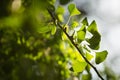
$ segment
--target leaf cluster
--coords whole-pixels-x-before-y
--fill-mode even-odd
[[[90,71],[90,67],[92,67],[96,72],[101,79],[103,79],[98,72],[94,66],[90,63],[92,61],[90,60],[95,60],[94,62],[97,64],[99,64],[103,62],[106,58],[108,53],[106,50],[100,52],[98,51],[100,46],[101,36],[97,28],[97,25],[95,21],[96,20],[92,21],[89,25],[87,18],[85,18],[81,21],[80,22],[73,20],[71,18],[77,15],[79,15],[82,13],[76,8],[75,4],[69,4],[68,6],[69,16],[68,20],[66,24],[65,25],[63,19],[64,18],[60,19],[60,23],[61,21],[63,26],[61,26],[61,22],[60,24],[58,20],[58,25],[63,31],[62,39],[69,42],[70,39],[71,43],[70,44],[74,46],[78,51],[80,53],[76,53],[74,52],[70,54],[76,54],[75,57],[71,57],[70,59],[72,64],[71,67],[73,69],[69,69],[71,70],[78,73],[79,72],[83,72],[85,70]],[[58,13],[61,13],[62,16],[63,14],[64,9],[62,8],[61,7],[61,12]],[[71,19],[72,24],[69,23]],[[57,16],[59,16],[58,14]],[[89,66],[89,70],[88,68]],[[59,11],[59,8],[58,9]],[[58,18],[59,20],[59,17]]]

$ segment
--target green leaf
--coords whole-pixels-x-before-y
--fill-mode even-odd
[[[64,14],[65,11],[63,7],[62,6],[58,6],[58,8],[56,10],[56,14]]]
[[[82,25],[82,26],[79,31],[83,31],[86,32],[86,28],[85,25]]]
[[[51,29],[54,25],[51,23],[46,24],[48,23],[44,24],[46,23],[40,23],[37,27],[36,25],[36,29],[38,33],[45,33],[51,31]],[[39,27],[39,25],[40,25],[40,26]]]
[[[76,8],[75,4],[69,4],[68,6],[68,10],[70,14],[70,16],[73,16],[81,14],[81,12]]]
[[[95,50],[98,50],[100,45],[101,36],[98,32],[94,32],[94,34],[91,39],[89,39],[86,41],[90,44],[89,47]]]
[[[78,44],[79,43],[81,43],[85,38],[86,33],[86,29],[84,25],[83,25],[77,33]]]
[[[89,26],[88,21],[86,16],[82,21],[82,24],[88,26],[88,24]]]
[[[78,43],[81,43],[85,38],[85,32],[83,31],[78,31],[77,34]]]
[[[82,80],[90,80],[91,79],[91,75],[89,74],[83,74],[82,76]]]
[[[86,53],[86,58],[90,61],[94,56],[92,54],[88,53]]]
[[[0,21],[0,25],[2,25],[9,27],[14,28],[14,29],[20,27],[22,22],[22,20],[21,16],[9,16],[11,17],[6,17],[1,20]],[[2,26],[0,26],[0,27],[1,27]]]
[[[57,15],[60,22],[63,22],[64,20],[63,15],[61,14],[59,14]]]
[[[91,67],[89,64],[86,66],[86,70],[89,71],[90,71]]]
[[[67,37],[65,33],[63,32],[61,33],[62,37],[62,40],[67,40]]]
[[[51,30],[51,33],[53,36],[56,32],[56,26],[54,25]]]
[[[87,29],[87,30],[93,34],[95,34],[93,33],[97,31],[98,33],[97,25],[95,21],[93,21]]]
[[[37,32],[41,33],[45,33],[51,30],[51,25],[46,26],[48,25],[41,25],[38,29],[37,27]]]
[[[95,59],[96,64],[98,64],[102,62],[106,59],[108,52],[105,50],[101,52],[96,52],[96,56]]]
[[[74,72],[82,72],[82,71],[86,69],[84,68],[88,65],[87,64],[86,62],[81,62],[77,60],[73,60],[73,64],[72,65]]]
[[[90,45],[88,46],[91,48],[97,50],[99,49],[100,42],[101,40],[101,36],[98,31],[97,29],[97,25],[95,21],[94,21],[89,25],[91,26],[88,26],[87,30],[91,33],[92,33],[93,36],[89,39],[87,40]]]
[[[73,21],[72,24],[72,26],[70,27],[74,28],[78,26],[80,24],[76,21]]]
[[[63,22],[64,20],[63,16],[64,12],[65,12],[63,7],[62,6],[58,6],[57,10],[56,8],[56,13],[58,18],[60,22]]]

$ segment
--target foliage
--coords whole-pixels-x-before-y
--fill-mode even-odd
[[[82,80],[83,79],[91,78],[90,71],[91,70],[87,69],[89,65],[83,57],[83,56],[90,62],[95,59],[95,62],[98,64],[104,61],[107,55],[107,51],[100,52],[96,52],[99,48],[100,42],[101,37],[97,29],[97,25],[95,21],[94,21],[89,25],[87,18],[83,19],[80,23],[72,17],[79,16],[81,12],[76,8],[75,4],[70,4],[68,5],[69,17],[67,23],[65,20],[64,16],[65,10],[62,6],[58,5],[59,6],[55,7],[54,8],[55,0],[13,0],[15,1],[7,0],[1,0],[0,5],[0,59],[0,80],[40,80],[38,79],[45,80],[64,80],[69,79],[75,76],[79,76],[79,72],[81,74],[85,71],[87,71],[87,75],[83,74]],[[47,9],[48,9],[53,13],[56,15],[54,17],[55,21],[52,20],[50,15]],[[77,45],[81,52],[80,54],[75,48],[74,44],[70,42],[70,40],[74,41],[75,45]],[[59,0],[62,5],[67,3],[71,0],[65,0],[67,1]],[[63,32],[59,27],[58,29],[58,24],[62,25]],[[21,6],[16,7],[16,4],[18,4]],[[65,38],[62,41],[61,38]],[[91,35],[93,36],[88,36],[86,35]],[[67,36],[70,35],[70,37]],[[65,34],[67,33],[68,35]],[[100,57],[103,56],[105,57]]]
[[[98,64],[104,61],[108,53],[106,52],[108,51],[97,52],[95,51],[99,49],[100,42],[101,38],[101,36],[98,31],[96,22],[94,20],[89,26],[87,19],[88,18],[83,19],[83,20],[81,23],[80,21],[81,25],[79,25],[79,22],[77,22],[73,20],[71,21],[74,23],[70,24],[69,23],[71,19],[71,17],[78,15],[80,15],[81,12],[76,8],[75,4],[69,4],[68,7],[69,15],[68,22],[67,20],[66,24],[60,22],[59,19],[56,18],[56,15],[53,15],[56,13],[51,12],[48,8],[48,11],[50,14],[53,20],[55,25],[59,27],[63,32],[63,37],[65,34],[64,40],[65,40],[71,43],[73,47],[71,48],[75,49],[74,48],[79,52],[77,53],[76,53],[75,57],[72,57],[70,58],[71,62],[71,69],[69,69],[75,72],[75,73],[82,72],[85,70],[87,70],[87,72],[90,72],[90,69],[86,69],[87,67],[88,66],[93,68],[97,74],[98,76],[101,80],[104,80],[102,76],[100,75],[98,71],[94,65],[90,63],[91,59],[95,58],[96,65],[97,64]],[[90,37],[86,36],[89,34],[93,35]],[[93,56],[94,54],[95,56],[95,57]],[[93,55],[91,54],[94,53]],[[72,52],[71,54],[73,54]],[[70,35],[71,34],[73,35]],[[84,80],[84,77],[83,78]]]

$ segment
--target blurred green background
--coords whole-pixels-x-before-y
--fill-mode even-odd
[[[49,29],[47,32],[46,30],[48,29],[40,29],[43,27],[50,27],[48,26],[50,19],[50,17],[46,9],[46,7],[51,6],[54,4],[55,0],[0,0],[0,80],[65,80],[69,75],[68,69],[66,67],[66,61],[64,57],[65,57],[61,51],[62,47],[60,50],[61,36],[59,29],[57,32],[54,36],[50,34]],[[62,5],[63,4],[65,4],[68,2],[61,0]]]

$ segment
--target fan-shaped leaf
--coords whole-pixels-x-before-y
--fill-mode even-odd
[[[82,20],[82,24],[88,26],[88,21],[86,17]]]
[[[79,43],[80,43],[85,39],[86,31],[85,25],[83,25],[77,33],[78,44]]]
[[[56,8],[56,13],[59,14],[63,14],[65,11],[63,7],[62,6],[58,6],[57,10]]]
[[[96,64],[98,64],[102,62],[106,59],[108,52],[106,50],[101,52],[96,52],[96,55],[95,60]]]
[[[81,12],[76,8],[75,4],[70,4],[68,5],[68,9],[71,17],[72,16],[73,16],[81,14]]]
[[[85,62],[81,62],[77,60],[74,60],[72,65],[74,72],[82,72],[85,68],[87,65],[87,63]]]
[[[94,56],[92,54],[88,53],[86,53],[86,58],[90,61]]]
[[[91,33],[92,33],[93,36],[91,36],[93,37],[87,40],[90,45],[88,46],[93,49],[98,50],[99,48],[101,37],[101,36],[98,31],[97,29],[97,25],[95,21],[94,21],[89,25],[91,26],[88,26],[87,30]]]
[[[78,26],[80,24],[76,21],[73,21],[72,24],[72,28],[74,28]]]
[[[87,30],[93,34],[95,34],[93,33],[97,31],[98,33],[97,25],[95,21],[93,21],[87,29]]]

